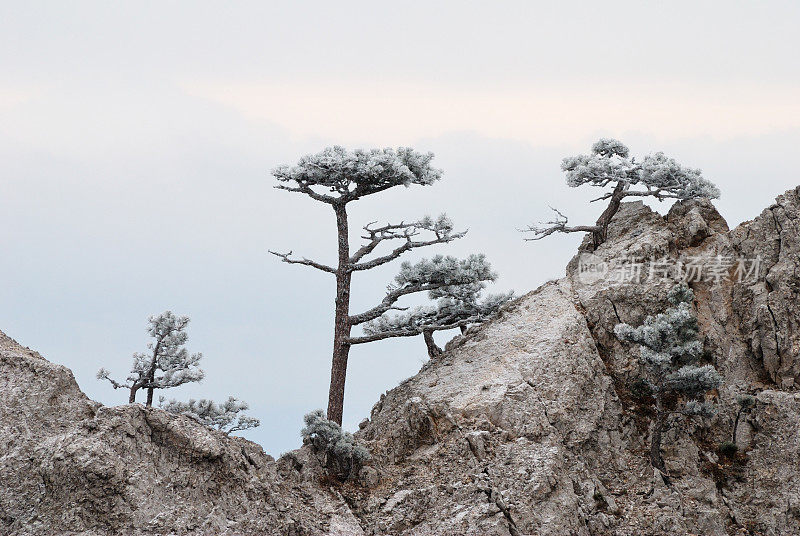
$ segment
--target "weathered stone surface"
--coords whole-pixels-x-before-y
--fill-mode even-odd
[[[444,355],[428,363],[418,375],[388,393],[374,409],[371,422],[361,433],[383,462],[385,489],[372,490],[377,505],[398,490],[417,490],[404,500],[417,502],[415,508],[355,511],[374,524],[376,534],[484,534],[745,534],[800,534],[797,477],[797,410],[793,394],[780,392],[792,388],[797,363],[797,270],[800,230],[792,226],[798,213],[798,190],[781,195],[776,206],[732,232],[710,202],[678,202],[664,218],[641,203],[626,203],[611,224],[609,241],[591,253],[601,262],[621,261],[642,266],[636,282],[578,276],[579,256],[570,263],[565,280],[550,283],[510,304],[500,318],[452,341]],[[654,475],[646,460],[648,424],[646,410],[632,398],[630,381],[638,372],[637,356],[613,337],[613,327],[620,321],[636,324],[666,306],[666,295],[678,274],[663,279],[649,277],[653,261],[690,264],[694,258],[752,258],[761,255],[766,279],[739,282],[733,265],[719,281],[692,281],[707,354],[727,379],[716,395],[721,412],[709,423],[684,423],[668,435],[663,452],[672,477],[670,486]],[[715,448],[730,435],[737,393],[760,393],[757,408],[743,417],[738,438],[744,452],[733,459],[721,459]],[[764,354],[776,331],[783,335],[773,347],[787,351]],[[763,314],[763,303],[774,304],[775,320]],[[420,429],[407,425],[410,421],[429,423]],[[502,497],[502,509],[492,497]]]
[[[645,439],[620,401],[585,318],[575,300],[575,290],[567,279],[547,284],[506,307],[499,319],[473,330],[450,345],[444,355],[428,363],[418,375],[388,393],[374,409],[371,421],[363,433],[384,471],[381,486],[371,491],[371,499],[355,512],[366,521],[366,534],[690,534],[726,534],[726,522],[714,482],[698,474],[696,448],[687,468],[672,467],[688,474],[670,489],[655,478],[645,455]],[[427,412],[427,425],[421,429],[405,425],[410,421],[421,422],[419,414]],[[687,507],[683,489],[695,491],[693,511]],[[398,490],[405,490],[401,508],[394,499]],[[705,493],[695,492],[700,484]]]
[[[90,401],[79,389],[69,369],[51,363],[0,333],[0,445],[0,533],[25,534],[81,533],[230,534],[252,533],[281,535],[360,534],[360,527],[338,492],[319,483],[322,471],[316,458],[305,450],[296,451],[290,456],[276,462],[257,445],[240,438],[228,437],[186,418],[136,404],[109,408]]]
[[[734,291],[734,310],[741,316],[742,333],[753,354],[762,361],[765,371],[773,382],[784,388],[793,388],[800,383],[800,303],[797,296],[800,291],[800,187],[778,197],[775,204],[764,210],[760,216],[753,221],[738,228],[731,236],[733,246],[742,254],[748,256],[760,256],[763,260],[762,270],[765,275],[764,280],[752,285],[739,285]]]
[[[571,262],[563,279],[550,282],[505,306],[498,317],[457,337],[416,375],[383,395],[356,435],[371,449],[374,458],[353,483],[339,484],[326,477],[316,456],[306,447],[274,461],[255,444],[211,431],[188,419],[135,405],[106,408],[85,398],[69,372],[0,336],[0,483],[0,532],[42,534],[54,531],[98,533],[453,535],[555,535],[800,534],[800,310],[798,268],[800,261],[800,189],[787,192],[759,216],[732,231],[708,201],[679,202],[663,217],[640,203],[625,203],[610,225],[608,241],[591,254],[601,264],[625,258],[629,274],[640,270],[637,281],[582,277],[580,254]],[[762,258],[761,279],[739,281],[731,264],[717,281],[692,281],[707,358],[721,371],[726,381],[713,396],[720,413],[706,422],[683,421],[667,433],[663,451],[671,482],[654,473],[647,459],[649,412],[633,392],[638,357],[612,335],[618,321],[635,324],[666,306],[666,295],[676,277],[650,278],[656,259],[689,264],[696,258]],[[741,417],[737,455],[723,456],[716,448],[731,435],[737,393],[756,394],[756,408]]]

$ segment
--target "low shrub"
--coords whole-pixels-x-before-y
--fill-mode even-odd
[[[318,453],[324,455],[324,462],[328,470],[340,480],[345,480],[355,477],[364,463],[370,459],[369,451],[362,445],[357,443],[353,435],[345,431],[335,422],[327,419],[322,410],[317,410],[304,416],[305,427],[301,431],[304,444],[308,444]]]

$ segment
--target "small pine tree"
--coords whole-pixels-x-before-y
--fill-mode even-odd
[[[184,346],[188,337],[185,329],[190,320],[188,316],[176,316],[170,310],[158,315],[150,316],[148,332],[155,340],[148,344],[148,353],[134,353],[131,373],[125,382],[119,382],[110,377],[109,371],[102,367],[98,372],[96,378],[108,380],[115,389],[122,388],[129,390],[129,403],[134,403],[139,389],[147,389],[146,407],[152,406],[154,390],[171,388],[188,383],[201,381],[205,373],[198,367],[202,357],[201,353],[190,354]]]
[[[180,402],[174,399],[168,401],[162,396],[159,401],[159,407],[169,412],[190,417],[209,427],[215,428],[227,434],[260,426],[260,420],[240,413],[249,409],[249,404],[230,396],[225,402],[218,404],[210,400],[204,399],[196,400],[191,398],[188,402]]]
[[[586,185],[598,188],[613,188],[592,201],[609,200],[609,204],[594,225],[582,226],[567,226],[568,218],[554,208],[556,219],[542,224],[530,226],[523,232],[531,232],[534,236],[528,240],[539,240],[554,233],[591,232],[595,249],[606,240],[609,223],[620,207],[623,200],[629,197],[654,197],[660,201],[667,199],[718,198],[721,192],[715,185],[703,177],[700,170],[686,167],[660,152],[646,156],[639,161],[629,156],[629,149],[618,140],[602,138],[592,146],[592,152],[563,159],[561,167],[566,174],[567,186],[574,187]]]
[[[702,353],[702,346],[698,338],[699,333],[697,319],[692,310],[693,292],[684,284],[676,285],[669,293],[669,301],[673,305],[661,314],[647,317],[643,325],[636,328],[624,323],[615,326],[615,333],[619,339],[640,345],[640,360],[644,369],[644,380],[652,393],[655,413],[652,424],[650,458],[653,467],[665,474],[665,468],[661,452],[662,438],[670,416],[677,413],[688,416],[708,416],[713,413],[710,405],[702,401],[703,394],[721,385],[722,378],[713,366],[696,364]],[[672,405],[668,401],[672,395],[678,395],[683,402]]]
[[[363,464],[370,459],[369,451],[362,445],[356,442],[353,435],[343,430],[339,424],[334,421],[326,419],[324,411],[317,410],[304,416],[305,427],[301,431],[301,435],[305,444],[310,444],[315,451],[324,455],[326,467],[342,480],[346,480],[355,476]]]

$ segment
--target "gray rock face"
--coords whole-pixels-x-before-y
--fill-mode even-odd
[[[361,534],[361,529],[338,491],[318,485],[322,470],[317,459],[304,449],[276,462],[258,446],[241,438],[229,437],[186,418],[136,404],[109,408],[90,401],[79,389],[70,370],[51,363],[0,333],[0,483],[0,534],[106,533],[191,534],[246,533],[286,535],[335,534]]]
[[[618,264],[626,277],[587,277],[581,270],[590,242],[568,266],[566,278],[547,284],[506,307],[501,317],[453,340],[444,355],[426,364],[418,375],[386,394],[373,410],[370,422],[361,433],[379,459],[381,482],[354,511],[365,523],[365,533],[385,534],[800,534],[798,443],[798,414],[794,379],[800,360],[798,353],[798,286],[800,189],[786,193],[764,214],[732,231],[710,203],[698,201],[677,203],[664,218],[640,203],[626,203],[613,220],[608,241],[590,255],[606,267]],[[666,308],[666,294],[678,278],[677,265],[684,275],[692,264],[721,264],[716,279],[703,272],[692,282],[706,351],[727,381],[714,396],[720,407],[716,417],[706,422],[685,421],[668,433],[663,449],[672,484],[654,475],[647,461],[648,409],[635,400],[631,382],[638,373],[638,356],[615,339],[613,329],[618,322],[641,323],[647,315]],[[744,416],[736,438],[743,451],[731,459],[718,455],[717,446],[730,438],[737,393],[757,393],[757,408]],[[738,259],[760,259],[760,278],[738,277]],[[660,265],[673,267],[658,274]]]
[[[480,535],[800,534],[800,393],[796,392],[800,378],[800,278],[800,188],[786,193],[754,220],[731,230],[709,202],[679,202],[664,218],[640,203],[626,203],[612,221],[608,241],[590,255],[602,266],[620,265],[621,278],[586,276],[588,242],[568,267],[566,277],[549,283],[505,306],[497,318],[453,339],[442,355],[426,363],[418,374],[382,396],[356,434],[371,450],[374,458],[354,482],[342,484],[326,478],[317,458],[306,446],[274,461],[255,444],[206,429],[193,421],[136,405],[105,408],[85,398],[69,372],[0,336],[0,446],[0,532],[45,534],[54,531],[98,533]],[[660,265],[689,267],[698,259],[734,260],[716,271],[717,277],[692,281],[705,349],[726,380],[713,396],[720,410],[712,420],[681,422],[667,433],[663,454],[671,477],[669,485],[651,469],[647,457],[649,416],[632,387],[639,368],[634,350],[616,341],[612,330],[619,321],[635,324],[666,306],[666,295],[678,273],[658,274]],[[721,456],[716,447],[731,436],[737,393],[755,394],[757,406],[742,417],[736,438],[741,450],[734,456]],[[760,278],[738,278],[736,261],[760,258]]]
[[[734,291],[734,308],[742,318],[742,331],[753,355],[763,363],[764,370],[772,381],[783,387],[791,388],[800,383],[800,303],[797,298],[800,287],[800,202],[797,189],[778,197],[775,204],[766,209],[756,220],[737,229],[731,236],[731,242],[735,249],[749,256],[760,255],[764,261],[765,280],[759,284],[738,286]]]

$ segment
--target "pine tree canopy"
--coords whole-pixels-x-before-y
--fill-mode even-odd
[[[306,194],[315,199],[326,203],[347,202],[397,186],[430,185],[441,178],[442,171],[431,166],[432,153],[421,153],[405,147],[349,151],[340,146],[329,147],[318,153],[304,156],[293,166],[279,166],[273,170],[273,174],[280,183],[277,188]]]
[[[703,177],[700,170],[686,167],[661,152],[648,155],[638,162],[630,156],[628,148],[617,140],[604,138],[593,144],[591,154],[585,154],[564,158],[561,166],[566,175],[566,182],[571,188],[587,184],[598,187],[603,187],[623,182],[627,188],[634,186],[643,186],[643,190],[626,190],[624,196],[653,196],[661,199],[665,198],[686,199],[698,197],[716,198],[720,197],[720,191],[715,185]],[[612,194],[607,194],[599,199],[609,198]]]
[[[190,354],[184,346],[189,336],[185,330],[190,320],[187,316],[178,316],[169,311],[148,318],[148,333],[155,340],[147,344],[148,352],[142,353],[134,353],[131,371],[125,383],[111,379],[109,371],[101,367],[97,374],[98,379],[106,379],[116,388],[164,389],[202,380],[205,374],[199,367],[199,363],[202,358],[202,353]]]

